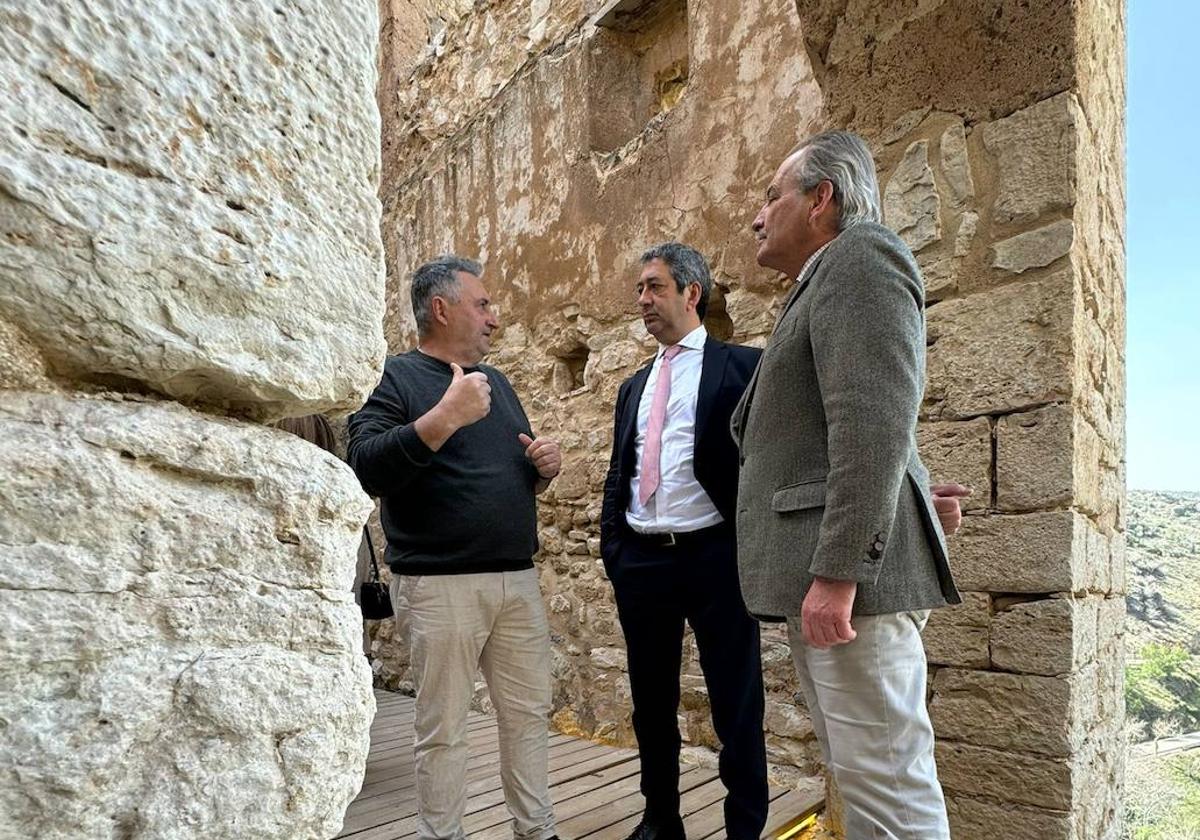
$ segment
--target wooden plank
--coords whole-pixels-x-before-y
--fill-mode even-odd
[[[825,789],[823,780],[818,777],[806,780],[795,789],[786,791],[780,796],[772,800],[763,837],[774,838],[805,818],[823,808],[825,800]]]
[[[636,750],[609,747],[562,735],[550,735],[549,776],[557,823],[564,836],[577,840],[624,840],[640,820],[643,807]],[[412,729],[416,706],[413,698],[377,690],[377,716],[371,727],[371,748],[363,788],[348,809],[340,837],[352,840],[414,840],[416,827],[415,779],[413,775]],[[498,729],[495,719],[471,711],[467,721],[469,752],[466,780],[467,803],[463,827],[472,840],[507,840],[511,833],[511,818],[505,805],[499,771]],[[723,813],[724,788],[713,769],[685,766],[681,768],[681,807],[690,840],[716,840],[724,836]],[[794,791],[771,788],[771,802],[765,837],[772,838],[823,805],[824,787],[817,778]]]
[[[367,776],[358,798],[365,798],[396,790],[394,781],[397,777],[412,776],[414,759],[410,749],[406,754],[383,760],[382,764],[388,764],[384,769],[368,760]],[[493,741],[481,745],[473,757],[475,761],[483,760],[487,763],[472,765],[472,758],[468,758],[468,780],[479,775],[498,771],[499,763],[499,744]],[[550,738],[551,750],[561,745],[565,748],[576,747],[580,742],[568,736],[556,735]],[[585,747],[588,742],[582,742]]]
[[[415,779],[410,775],[399,780],[399,784],[385,790],[375,790],[367,797],[360,796],[348,808],[341,836],[414,817],[416,813],[415,796]],[[551,746],[548,763],[552,779],[559,774],[578,774],[575,768],[591,759],[605,757],[610,748],[575,739],[566,739],[560,744]],[[477,809],[473,804],[473,798],[502,790],[499,774],[499,755],[484,765],[468,763],[467,779],[468,813]]]
[[[562,834],[575,840],[594,835],[598,838],[619,836],[622,840],[630,834],[640,820],[645,802],[636,786],[632,792],[614,797],[603,789],[593,792],[588,802],[591,807],[576,817],[562,821],[558,824]],[[682,771],[680,777],[680,789],[684,796],[716,779],[716,772],[707,768],[691,767]]]
[[[410,776],[393,788],[367,797],[359,796],[347,810],[343,833],[348,833],[406,817],[415,814],[415,780]],[[608,753],[605,747],[572,739],[551,749],[548,761],[551,773],[564,770],[568,772],[583,759],[597,757]],[[468,813],[473,806],[473,797],[486,795],[493,791],[501,791],[498,755],[495,761],[482,766],[468,761],[467,783]]]
[[[568,821],[598,806],[639,790],[640,776],[640,766],[636,760],[628,760],[599,772],[583,776],[551,788],[556,824],[561,827]],[[501,801],[488,809],[473,816],[468,832],[473,840],[506,840],[512,833],[509,814],[501,796]]]

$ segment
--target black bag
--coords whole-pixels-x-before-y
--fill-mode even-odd
[[[394,613],[387,587],[381,582],[374,548],[370,533],[369,527],[363,527],[371,559],[371,574],[370,579],[363,581],[360,587],[360,606],[364,619],[371,620],[382,620],[392,617]]]

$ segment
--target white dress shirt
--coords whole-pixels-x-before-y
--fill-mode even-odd
[[[631,528],[642,533],[689,532],[721,523],[723,518],[695,477],[693,464],[697,404],[707,330],[701,325],[678,342],[681,350],[671,362],[671,387],[662,435],[659,486],[644,507],[639,502],[641,464],[652,401],[665,349],[661,346],[649,374],[638,406],[634,460],[635,469],[631,482],[631,497],[626,519]]]

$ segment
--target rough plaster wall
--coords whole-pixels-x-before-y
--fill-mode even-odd
[[[374,700],[359,641],[360,616],[350,592],[360,528],[371,507],[349,468],[309,444],[245,420],[356,406],[376,383],[382,359],[382,246],[378,232],[377,8],[370,2],[228,3],[0,2],[0,429],[0,782],[0,835],[44,838],[323,838],[335,835],[363,777]]]
[[[709,328],[743,342],[764,341],[785,284],[755,266],[748,228],[774,167],[796,141],[820,127],[845,126],[865,134],[877,155],[887,220],[912,245],[926,276],[930,349],[920,446],[936,478],[966,481],[977,489],[951,553],[966,603],[936,614],[927,632],[932,709],[955,837],[1007,837],[1014,813],[1047,837],[1085,839],[1119,835],[1124,471],[1123,4],[1030,4],[1000,0],[821,1],[690,4],[690,77],[676,105],[648,123],[614,154],[592,149],[593,100],[611,103],[595,44],[607,35],[588,26],[600,5],[489,2],[449,21],[442,52],[426,52],[384,111],[389,148],[384,189],[389,345],[399,351],[414,340],[405,276],[429,255],[454,249],[484,259],[505,328],[492,359],[512,377],[536,426],[563,439],[567,466],[541,507],[542,579],[554,627],[557,726],[624,743],[631,738],[623,645],[598,553],[598,513],[616,386],[654,351],[635,316],[631,289],[642,247],[672,237],[700,247],[713,264],[720,291]],[[768,688],[768,739],[772,761],[810,772],[816,759],[808,721],[795,706],[787,647],[769,630],[763,648]],[[713,746],[702,681],[689,646],[681,718],[690,744]],[[392,684],[405,683],[405,656],[387,622],[375,634],[376,672]]]

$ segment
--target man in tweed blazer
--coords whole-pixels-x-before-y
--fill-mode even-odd
[[[755,223],[759,264],[796,278],[755,373],[731,420],[741,459],[737,513],[739,575],[746,607],[762,619],[786,620],[795,663],[816,733],[845,802],[847,834],[852,840],[949,838],[946,811],[934,764],[932,730],[925,704],[926,665],[920,634],[930,609],[961,601],[950,574],[944,536],[928,491],[929,475],[918,456],[915,435],[923,388],[925,339],[922,278],[909,248],[880,223],[878,184],[871,154],[859,136],[829,131],[808,140],[779,167]]]

